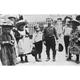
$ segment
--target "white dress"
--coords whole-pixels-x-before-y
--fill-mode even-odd
[[[19,40],[18,45],[19,50],[18,48],[19,52],[19,54],[26,54],[31,52],[32,50],[32,43],[30,39],[28,38],[30,37],[25,37],[26,33],[25,35],[25,30],[23,31],[19,31],[19,32],[23,37],[23,38]]]
[[[43,33],[40,31],[38,32],[33,33],[33,43],[37,42],[42,41],[42,39]]]

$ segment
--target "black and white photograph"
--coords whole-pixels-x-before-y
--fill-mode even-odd
[[[79,4],[80,6],[80,1],[78,0],[0,0],[0,80],[79,80],[80,78],[80,33],[80,9]]]
[[[42,15],[28,15],[20,14],[12,15],[0,14],[0,66],[16,66],[39,65],[80,65],[80,15],[56,15],[52,14]]]

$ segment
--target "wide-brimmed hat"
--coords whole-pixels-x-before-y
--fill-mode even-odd
[[[17,18],[13,16],[9,16],[8,19],[15,19]]]
[[[12,27],[10,28],[14,27],[13,22],[8,19],[3,19],[1,20],[0,21],[0,26],[3,27],[7,28],[8,27]]]
[[[21,21],[16,22],[16,27],[19,27],[23,25],[23,26],[27,24],[28,23],[24,20],[19,20]]]
[[[76,20],[80,21],[80,15],[78,15],[77,17],[76,15]]]
[[[15,26],[9,25],[2,25],[2,28],[13,28]]]
[[[64,19],[65,22],[66,20],[67,19],[68,19],[72,20],[72,17],[70,16],[66,16]]]
[[[68,22],[74,27],[79,26],[80,24],[77,20],[73,20]]]

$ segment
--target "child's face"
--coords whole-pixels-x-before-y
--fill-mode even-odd
[[[41,30],[40,29],[39,27],[37,28],[36,29],[37,32]]]
[[[62,20],[57,20],[58,23],[62,23]]]
[[[23,31],[24,30],[24,26],[22,26],[24,25],[20,26],[20,30]]]
[[[71,19],[66,19],[66,24],[68,24],[70,20]]]

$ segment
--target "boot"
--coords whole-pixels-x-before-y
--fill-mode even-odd
[[[55,58],[54,56],[52,61],[55,62],[56,61]]]
[[[76,55],[76,61],[75,61],[78,65],[79,63],[79,55]]]
[[[24,62],[23,57],[24,56],[20,56],[21,60],[21,64],[22,63]]]
[[[50,59],[50,55],[47,55],[47,57],[46,61],[49,61]]]
[[[50,57],[47,57],[46,61],[49,61],[50,59]]]
[[[69,57],[68,56],[67,61],[71,61],[71,57]]]
[[[27,56],[25,56],[25,62],[28,62]]]
[[[35,60],[36,62],[40,62],[40,59],[39,61],[36,54],[35,56]]]
[[[67,61],[71,61],[71,54],[69,52],[69,55],[67,59]]]

